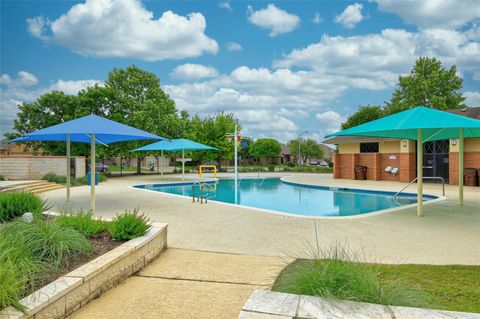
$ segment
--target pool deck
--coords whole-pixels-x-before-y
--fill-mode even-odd
[[[131,188],[132,185],[177,181],[181,181],[181,177],[169,175],[161,179],[157,174],[112,178],[97,187],[97,214],[110,217],[127,209],[138,207],[149,214],[152,220],[169,224],[168,245],[174,248],[264,256],[311,257],[308,246],[316,246],[315,225],[318,231],[318,241],[321,248],[326,248],[335,243],[346,245],[355,250],[362,250],[363,260],[373,262],[392,263],[459,264],[480,264],[480,188],[465,187],[465,206],[459,206],[457,186],[446,185],[446,200],[424,206],[424,217],[416,217],[416,207],[407,208],[388,213],[360,218],[330,219],[312,219],[279,215],[241,207],[211,202],[205,205],[194,204],[191,199]],[[289,181],[314,185],[368,189],[396,192],[407,184],[394,182],[334,180],[331,174],[273,173],[261,176],[285,176]],[[89,186],[72,187],[72,207],[89,209]],[[44,194],[56,211],[65,206],[65,189],[51,191]],[[425,194],[441,195],[441,184],[425,184]],[[196,179],[198,175],[187,175],[186,181]],[[256,178],[257,174],[241,174],[241,177],[251,176]],[[415,192],[416,185],[412,185],[407,191]],[[224,174],[219,177],[232,175]]]

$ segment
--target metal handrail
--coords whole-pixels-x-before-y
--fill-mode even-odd
[[[444,197],[445,195],[445,181],[443,177],[435,176],[431,177],[427,176],[426,177],[422,177],[422,179],[428,179],[437,180],[441,180],[442,182],[442,192]],[[412,184],[418,180],[418,177],[417,177],[410,182],[403,188],[392,197],[395,199],[396,199],[401,192],[402,192]]]
[[[194,204],[195,200],[195,185],[200,185],[202,184],[198,181],[194,181],[192,184],[192,201]],[[200,197],[200,194],[199,195]]]

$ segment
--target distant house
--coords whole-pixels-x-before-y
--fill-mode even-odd
[[[331,162],[333,157],[334,152],[335,154],[335,149],[329,146],[324,144],[320,144],[323,150],[323,160],[326,160],[327,162]]]
[[[281,146],[281,151],[279,160],[279,164],[285,164],[291,161],[292,161],[292,154],[290,147],[287,145],[282,143]]]
[[[2,139],[4,140],[0,140],[0,155],[5,155],[26,154],[32,154],[32,151],[24,145],[23,144],[13,143],[10,142],[6,139]]]

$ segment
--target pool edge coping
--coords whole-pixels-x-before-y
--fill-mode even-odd
[[[339,220],[363,218],[375,216],[410,208],[417,207],[419,203],[416,203],[390,208],[379,210],[361,214],[348,216],[312,216],[296,214],[261,208],[252,206],[242,205],[213,200],[209,200],[210,202],[228,206],[244,208],[250,210],[264,212],[272,214],[280,215],[284,217],[295,218],[330,220]],[[148,184],[130,185],[128,188],[155,193],[158,194],[191,200],[190,197],[182,195],[158,191],[137,187],[140,185],[183,185],[181,184],[187,185],[192,184],[196,181],[181,181],[177,182],[171,182]],[[436,197],[432,199],[424,201],[422,205],[426,205],[443,201],[447,199],[445,196],[426,194],[423,195]],[[293,186],[292,184],[299,186],[313,186],[324,187],[330,190],[329,186],[305,184],[287,181],[284,181],[284,178],[293,176],[291,175],[278,178],[283,182],[285,182]],[[211,183],[219,180],[219,178],[214,179],[209,179],[199,182]],[[366,190],[368,191],[384,193],[387,191],[373,190]],[[342,189],[356,190],[361,190],[363,189],[346,188]],[[331,187],[341,189],[343,187]]]

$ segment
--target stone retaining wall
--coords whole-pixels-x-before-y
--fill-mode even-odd
[[[28,309],[25,314],[12,307],[7,308],[0,312],[0,318],[16,319],[21,318],[48,319],[66,318],[90,302],[143,268],[167,248],[167,224],[153,223],[146,235],[133,239],[63,276],[20,301]]]

